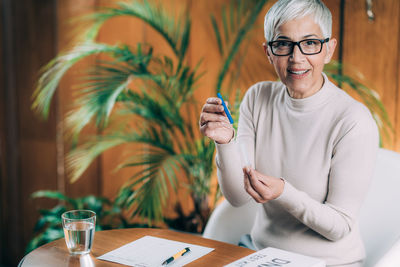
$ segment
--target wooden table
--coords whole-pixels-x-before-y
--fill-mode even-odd
[[[106,261],[98,260],[97,257],[142,237],[147,235],[209,247],[215,249],[211,252],[186,266],[222,266],[254,252],[253,250],[201,237],[196,235],[163,229],[139,228],[131,228],[129,229],[123,229],[95,232],[94,241],[91,253],[83,256],[75,256],[69,255],[64,238],[49,243],[38,248],[26,255],[20,266],[55,266],[59,267],[64,266],[83,266],[87,267],[98,266],[122,266],[122,265]]]

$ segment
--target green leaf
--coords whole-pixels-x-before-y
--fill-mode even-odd
[[[61,54],[47,64],[44,68],[36,89],[33,95],[34,101],[31,108],[35,110],[45,118],[48,117],[50,102],[61,79],[70,68],[82,59],[92,55],[104,52],[111,52],[116,48],[105,44],[94,43],[90,42],[75,46],[71,51]]]
[[[216,38],[217,41],[218,49],[221,55],[223,54],[223,50],[222,43],[221,35],[219,30],[215,16],[211,15],[211,21]]]
[[[81,200],[85,208],[91,210],[95,212],[97,216],[100,216],[102,214],[103,210],[103,209],[106,205],[110,205],[111,203],[108,199],[104,198],[97,197],[92,195],[91,195],[81,198]]]
[[[75,182],[84,172],[90,165],[96,157],[105,151],[109,149],[122,144],[126,142],[126,139],[122,138],[113,138],[115,139],[108,138],[104,138],[106,139],[101,139],[87,143],[83,146],[70,152],[67,157],[67,167],[71,174],[70,178],[71,182]]]
[[[256,2],[256,4],[247,12],[247,16],[244,16],[244,19],[233,38],[231,39],[233,40],[225,54],[226,55],[223,59],[223,63],[222,67],[219,72],[216,85],[216,92],[219,92],[221,88],[224,79],[232,62],[236,55],[239,50],[239,47],[254,24],[259,14],[263,9],[264,6],[268,0],[261,0]],[[230,5],[231,30],[235,27],[234,18],[233,5]]]
[[[70,198],[66,196],[62,193],[58,191],[45,190],[41,190],[33,193],[31,195],[32,198],[40,198],[44,197],[54,199],[63,200],[68,202],[71,203],[73,202]]]
[[[102,87],[98,86],[91,88],[91,92],[87,93],[77,100],[76,103],[77,109],[72,111],[68,113],[66,120],[67,127],[71,129],[74,134],[78,134],[90,121],[92,117],[97,116],[96,125],[102,128],[107,125],[108,119],[115,104],[117,98],[122,91],[126,89],[131,80],[131,76],[127,76],[125,80],[119,81],[122,83],[116,85],[110,84],[106,87]]]
[[[89,37],[93,40],[97,33],[99,26],[109,19],[118,16],[131,16],[139,18],[150,26],[159,33],[166,41],[172,49],[178,58],[183,59],[186,53],[189,41],[190,31],[190,25],[191,23],[189,17],[186,13],[174,17],[167,14],[166,9],[161,6],[146,0],[141,1],[120,2],[117,8],[104,8],[103,10],[96,13],[91,16],[97,22],[89,32],[92,33]]]
[[[37,232],[41,230],[48,224],[53,225],[57,225],[61,226],[62,221],[61,220],[61,215],[56,216],[54,215],[45,215],[41,217],[40,217],[36,224],[34,228],[34,231]]]

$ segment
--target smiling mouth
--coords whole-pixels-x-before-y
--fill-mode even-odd
[[[301,75],[306,73],[310,70],[308,69],[309,70],[298,71],[290,70],[288,69],[287,71],[292,74],[299,75]]]

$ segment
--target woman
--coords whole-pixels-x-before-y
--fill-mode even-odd
[[[241,104],[237,138],[218,98],[209,98],[203,108],[199,121],[201,132],[216,142],[218,177],[222,192],[228,201],[235,206],[243,205],[252,198],[260,204],[251,233],[252,243],[257,250],[270,246],[324,259],[328,266],[361,266],[365,253],[358,226],[358,215],[372,176],[379,138],[375,122],[367,109],[329,81],[323,70],[324,65],[331,60],[337,41],[331,37],[331,13],[320,0],[280,0],[266,13],[264,29],[267,42],[262,46],[270,63],[274,66],[281,82],[261,82],[254,85],[248,90]],[[243,166],[240,145],[244,147],[251,166]]]

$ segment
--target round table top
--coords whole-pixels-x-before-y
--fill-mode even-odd
[[[64,238],[51,242],[36,249],[26,255],[20,266],[90,266],[122,266],[124,265],[96,259],[100,256],[142,237],[148,235],[197,245],[214,248],[213,251],[187,265],[188,266],[222,266],[255,252],[253,250],[209,239],[203,238],[201,236],[188,233],[179,232],[165,229],[141,228],[130,228],[128,229],[120,229],[104,231],[100,231],[95,233],[93,246],[90,254],[79,256],[70,255],[66,246]]]

